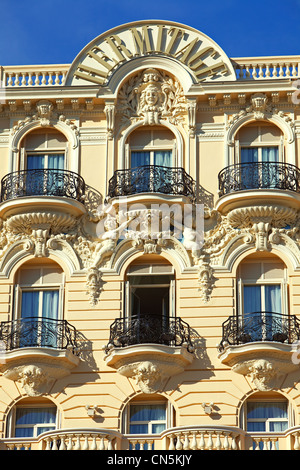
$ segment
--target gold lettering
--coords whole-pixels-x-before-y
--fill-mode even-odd
[[[158,33],[156,49],[157,52],[162,52],[161,48],[162,46],[162,36],[164,28],[164,25],[159,25],[158,28]]]
[[[180,54],[184,51],[185,51],[181,57],[179,57],[179,60],[184,63],[186,63],[188,57],[191,52],[198,41],[197,37],[196,39],[195,39],[191,42],[175,54],[177,55],[175,56],[180,56]]]
[[[104,83],[107,76],[108,72],[103,71],[86,66],[82,64],[81,63],[78,67],[78,70],[73,74],[88,81],[102,85]],[[86,72],[88,73],[83,73],[82,71]],[[89,75],[92,74],[94,75]]]
[[[88,55],[98,62],[100,64],[106,68],[110,71],[114,66],[114,65],[109,64],[107,61],[109,58],[103,54],[103,52],[99,49],[97,48],[95,49],[101,53],[101,56],[100,56],[91,50],[87,52],[87,56]],[[107,60],[105,60],[106,58]]]
[[[225,73],[228,69],[225,63],[223,62],[218,62],[218,63],[211,66],[208,66],[202,67],[198,70],[194,70],[194,73],[199,80],[204,80],[205,78],[206,77],[201,78],[201,76],[206,75],[214,76],[215,75],[220,71]]]
[[[150,39],[148,26],[144,26],[142,27],[143,37],[140,32],[135,29],[137,28],[132,28],[131,30],[134,40],[137,54],[140,55],[144,53],[149,53],[153,52],[153,48],[152,48]]]
[[[172,36],[170,41],[165,51],[166,54],[170,54],[176,40],[178,36],[182,36],[184,35],[184,31],[178,28],[172,28],[169,30],[169,34]]]
[[[203,49],[202,49],[195,54],[187,61],[187,65],[192,69],[194,70],[196,69],[203,64],[203,61],[199,58],[202,57],[208,53],[208,51],[212,51],[207,55],[210,56],[211,56],[215,54],[217,52],[211,47],[207,47]]]
[[[122,41],[120,37],[114,35],[109,38],[106,38],[106,41],[112,49],[118,58],[120,62],[125,61],[127,56],[128,59],[132,58],[132,54],[125,46]],[[122,51],[124,53],[125,57],[122,55]]]

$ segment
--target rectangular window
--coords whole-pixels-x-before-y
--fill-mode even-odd
[[[133,403],[130,407],[129,430],[129,434],[158,434],[162,432],[166,429],[166,404],[139,404],[133,405]]]
[[[15,437],[36,437],[40,434],[47,431],[54,430],[56,427],[56,407],[17,407],[16,411],[15,426]]]
[[[272,402],[247,402],[247,432],[281,432],[285,431],[288,427],[288,417],[287,402]]]

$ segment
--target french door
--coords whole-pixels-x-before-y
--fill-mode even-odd
[[[269,341],[273,340],[276,334],[282,333],[283,329],[282,310],[282,284],[265,284],[247,285],[247,284],[243,286],[243,333],[250,336],[252,341]]]
[[[26,195],[57,195],[63,189],[64,181],[64,176],[63,172],[65,165],[65,158],[64,154],[57,153],[59,154],[31,154],[27,155],[27,169],[28,170],[26,177]]]
[[[279,161],[279,148],[276,146],[266,147],[247,147],[241,148],[241,161],[242,165],[241,170],[242,174],[242,185],[243,189],[270,188],[276,188],[278,181],[278,169],[276,165]],[[250,164],[248,165],[243,165],[244,164]]]
[[[58,347],[58,322],[60,294],[59,289],[46,289],[40,290],[37,289],[33,290],[22,290],[21,295],[21,301],[20,322],[21,328],[20,343],[20,347]]]

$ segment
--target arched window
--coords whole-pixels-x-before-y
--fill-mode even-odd
[[[238,273],[239,279],[238,283],[239,289],[239,314],[243,324],[243,333],[250,341],[277,340],[283,340],[287,339],[284,326],[286,322],[286,317],[288,312],[287,303],[287,295],[286,268],[284,264],[279,258],[273,257],[258,258],[256,257],[249,257],[243,261],[239,267]]]
[[[35,169],[55,169],[53,170],[64,169],[67,167],[66,160],[67,140],[63,134],[54,129],[47,129],[47,131],[40,129],[31,132],[26,135],[21,144],[21,148],[20,169],[28,170]]]
[[[126,407],[123,414],[123,424],[122,426],[124,434],[141,435],[148,435],[159,434],[166,430],[166,429],[174,426],[174,409],[170,402],[169,402],[163,397],[155,394],[151,395],[151,399],[146,395],[140,395],[131,401]],[[144,449],[148,449],[148,445],[146,443]],[[140,448],[138,443],[136,450]]]
[[[56,429],[57,425],[57,408],[50,400],[42,398],[38,400],[34,399],[26,399],[22,400],[15,405],[10,412],[8,417],[6,433],[7,437],[26,438],[37,437],[39,434]]]
[[[175,144],[176,142],[174,134],[168,129],[164,127],[156,127],[139,128],[130,134],[126,146],[127,152],[126,165],[128,168],[132,168],[151,165],[169,167],[176,166],[175,150],[176,148]]]
[[[274,445],[275,445],[278,450],[278,442],[274,444],[272,437],[268,442],[261,433],[272,435],[272,433],[278,433],[283,432],[293,425],[294,420],[292,410],[287,399],[279,393],[273,392],[258,392],[251,396],[245,403],[242,409],[242,428],[246,430],[247,434],[252,437],[251,449],[264,448],[267,443],[268,450],[272,450]]]
[[[236,137],[236,148],[239,159],[240,163],[265,162],[284,162],[284,150],[283,143],[284,139],[282,131],[276,126],[262,121],[260,124],[252,123],[242,127],[239,131]]]
[[[132,264],[127,271],[127,275],[125,297],[125,316],[131,326],[132,336],[130,340],[132,344],[145,343],[155,343],[172,344],[172,339],[170,335],[171,325],[171,320],[175,315],[175,276],[173,266],[167,263],[163,264],[154,262],[147,264]]]
[[[14,300],[14,319],[22,325],[20,337],[18,339],[20,348],[28,346],[35,347],[59,347],[57,331],[58,320],[61,320],[63,315],[63,287],[64,277],[62,269],[56,264],[52,262],[48,262],[43,264],[28,263],[22,266],[18,271],[16,275],[15,293]]]

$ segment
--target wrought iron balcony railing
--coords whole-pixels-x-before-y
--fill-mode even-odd
[[[67,197],[82,202],[84,201],[85,187],[84,179],[79,175],[71,171],[56,169],[32,169],[30,170],[18,171],[10,173],[3,177],[1,183],[1,202],[22,197],[35,196],[46,196]]]
[[[244,163],[231,165],[223,169],[218,175],[219,185],[219,195],[220,197],[233,192],[246,190],[261,189],[270,189],[289,190],[295,192],[300,192],[300,170],[295,166],[290,164],[277,162],[256,162],[254,163]]]
[[[109,181],[108,198],[132,195],[139,193],[161,193],[171,195],[176,195],[185,196],[194,201],[195,195],[194,187],[195,185],[194,180],[186,172],[183,168],[175,167],[167,167],[155,165],[147,165],[129,169],[117,170]]]
[[[8,351],[22,348],[33,347],[61,349],[66,349],[71,350],[76,356],[78,353],[78,335],[76,329],[69,323],[65,320],[58,320],[49,318],[27,317],[27,318],[10,321],[1,322],[0,327],[0,335],[1,349]]]
[[[193,348],[190,326],[179,317],[175,318],[164,317],[157,315],[148,314],[146,315],[127,317],[116,319],[110,327],[110,335],[109,342],[106,348],[108,352],[109,346],[118,347],[123,347],[133,345],[149,343],[160,344],[171,346],[180,346],[186,343],[188,351],[192,352]]]
[[[242,316],[231,316],[222,324],[222,340],[219,346],[219,350],[223,351],[225,342],[231,345],[237,345],[259,341],[271,341],[292,344],[300,339],[300,320],[294,315],[285,315],[280,313],[268,312],[255,312],[253,313],[249,313]]]

